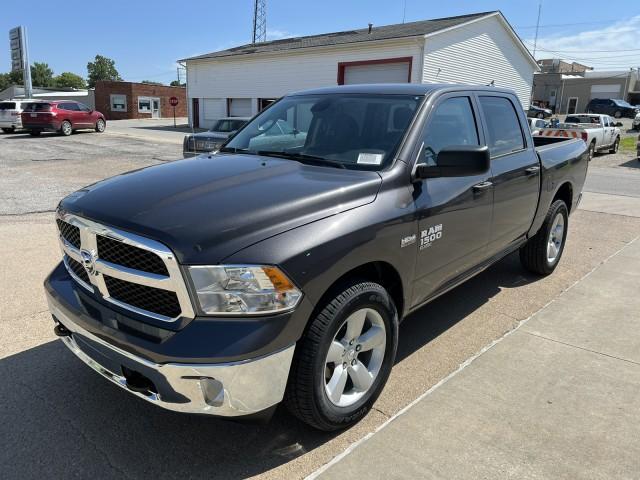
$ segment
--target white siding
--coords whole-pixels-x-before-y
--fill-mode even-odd
[[[203,106],[202,111],[203,111],[202,120],[207,121],[216,120],[222,117],[226,117],[226,99],[216,98],[204,98],[202,101]],[[202,125],[208,127],[211,125]]]
[[[465,83],[486,85],[495,80],[495,86],[514,89],[525,109],[529,106],[535,68],[499,19],[494,16],[480,21],[431,36],[426,38],[423,77],[423,83]]]
[[[223,98],[276,98],[294,91],[333,85],[337,84],[338,62],[347,62],[412,56],[412,82],[419,82],[422,60],[422,42],[414,40],[370,42],[365,45],[353,46],[342,46],[338,48],[320,48],[303,51],[291,51],[284,53],[270,55],[234,57],[224,59],[192,61],[187,61],[189,88],[188,93],[190,98],[218,97]]]

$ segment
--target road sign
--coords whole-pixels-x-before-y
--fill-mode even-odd
[[[172,96],[169,100],[170,105],[174,107],[178,105],[179,103],[178,97]]]

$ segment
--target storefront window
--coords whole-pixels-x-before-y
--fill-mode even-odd
[[[151,99],[149,98],[143,97],[139,97],[138,100],[138,108],[139,112],[146,113],[150,113],[151,111]]]
[[[111,111],[116,111],[125,112],[127,109],[126,95],[116,94],[110,94],[110,101]]]

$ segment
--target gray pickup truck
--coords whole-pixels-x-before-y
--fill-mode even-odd
[[[317,429],[332,430],[346,427],[364,417],[382,390],[394,364],[402,318],[518,249],[523,267],[542,276],[553,272],[562,256],[571,212],[577,208],[588,166],[587,146],[581,139],[531,138],[526,115],[513,91],[472,86],[391,84],[334,87],[286,95],[248,123],[215,154],[173,162],[123,174],[83,188],[62,200],[56,214],[63,259],[44,282],[56,334],[80,359],[113,383],[152,403],[174,411],[230,417],[267,417],[283,399],[292,413]]]

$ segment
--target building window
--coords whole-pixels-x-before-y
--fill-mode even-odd
[[[138,100],[138,111],[141,113],[151,113],[151,99],[147,97],[139,97]]]
[[[126,95],[116,94],[110,94],[110,103],[111,111],[122,112],[127,112],[127,102]]]

